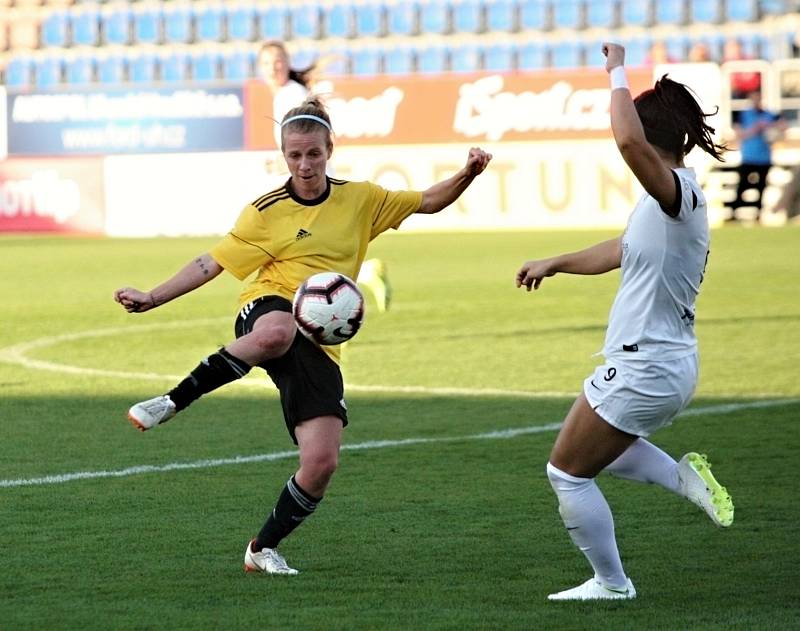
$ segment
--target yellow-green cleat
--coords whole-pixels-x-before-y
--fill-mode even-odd
[[[678,470],[679,484],[681,493],[691,501],[704,510],[715,524],[721,527],[728,527],[733,523],[734,515],[734,507],[733,502],[725,487],[720,484],[711,473],[710,464],[705,455],[691,452],[683,456],[678,464]]]

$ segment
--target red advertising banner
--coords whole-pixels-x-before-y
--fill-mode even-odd
[[[376,77],[371,79],[343,78],[328,79],[315,84],[313,91],[323,96],[332,119],[337,145],[474,143],[504,141],[556,140],[608,138],[610,93],[607,73],[602,69],[581,69],[572,71],[548,71],[532,73],[494,74],[454,74],[425,77]],[[245,88],[245,146],[249,149],[275,149],[271,94],[263,83],[252,80]],[[629,69],[627,73],[632,92],[636,94],[652,85],[651,69]]]
[[[0,162],[0,232],[45,232],[101,234],[105,229],[103,158],[73,158],[69,159],[8,159]]]

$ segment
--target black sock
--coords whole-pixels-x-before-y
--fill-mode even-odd
[[[176,406],[176,410],[180,411],[204,394],[209,392],[246,375],[251,368],[248,364],[232,355],[222,348],[218,352],[208,356],[182,381],[167,394]]]
[[[279,542],[293,531],[307,517],[314,511],[322,498],[315,498],[311,496],[300,487],[292,476],[282,491],[274,508],[261,530],[258,534],[252,547],[257,550],[265,548],[276,548]]]

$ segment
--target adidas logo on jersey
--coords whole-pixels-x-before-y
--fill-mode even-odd
[[[302,228],[297,232],[296,237],[296,241],[306,238],[311,236],[311,233]]]

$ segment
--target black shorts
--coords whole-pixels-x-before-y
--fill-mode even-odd
[[[345,405],[343,379],[339,366],[320,348],[298,332],[290,348],[283,356],[266,361],[259,365],[267,372],[279,390],[286,425],[292,439],[296,445],[295,427],[306,420],[322,416],[338,416],[345,427],[348,423]],[[251,332],[256,321],[261,316],[272,311],[292,312],[292,304],[283,297],[271,295],[258,298],[244,306],[238,315],[235,324],[235,334],[237,338]]]

